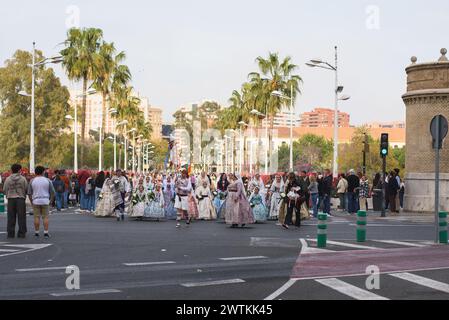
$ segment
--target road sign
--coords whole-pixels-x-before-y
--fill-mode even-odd
[[[435,219],[436,239],[436,243],[440,242],[439,241],[439,208],[440,204],[439,200],[440,194],[439,186],[440,174],[440,149],[442,149],[443,141],[448,133],[448,122],[446,118],[441,115],[436,115],[432,120],[430,128],[433,139],[433,147],[435,150]]]
[[[442,149],[443,140],[444,140],[448,133],[448,123],[447,119],[443,116],[442,115],[438,115],[433,118],[433,119],[431,123],[430,131],[433,138],[433,147],[434,149],[439,148],[437,149]]]

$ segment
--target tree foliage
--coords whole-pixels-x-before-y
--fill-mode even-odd
[[[31,72],[32,54],[29,52],[17,50],[11,59],[6,61],[4,67],[0,68],[0,104],[2,108],[0,118],[0,144],[2,148],[0,155],[0,165],[3,170],[8,168],[11,164],[16,162],[20,163],[25,167],[29,167],[31,111],[31,98],[18,95],[21,90],[31,94]],[[61,85],[60,80],[55,75],[53,70],[44,66],[38,66],[35,72],[36,79],[35,84],[35,163],[54,167],[59,166],[66,161],[65,155],[71,153],[73,146],[73,136],[68,131],[68,124],[64,117],[71,109],[68,103],[69,93],[66,87]],[[36,62],[45,59],[41,51],[36,51]]]

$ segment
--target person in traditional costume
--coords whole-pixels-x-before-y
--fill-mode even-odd
[[[164,179],[163,185],[164,203],[165,217],[170,220],[175,220],[177,216],[177,211],[174,207],[175,195],[174,189],[175,191],[175,186],[170,176],[168,176],[165,181]]]
[[[198,203],[198,208],[199,214],[198,218],[204,220],[209,220],[216,219],[215,209],[212,203],[212,194],[207,180],[202,179],[202,185],[198,186],[195,192]]]
[[[214,202],[213,202],[217,216],[217,218],[224,218],[224,214],[222,214],[222,210],[226,200],[228,185],[229,187],[229,182],[226,174],[224,172],[220,177],[220,178],[217,184],[217,189],[215,194],[214,195]]]
[[[114,184],[111,178],[107,178],[104,183],[101,191],[99,197],[99,199],[94,215],[98,217],[109,217],[114,216],[114,209],[121,204],[123,200],[122,200],[119,188]]]
[[[259,188],[259,193],[262,197],[264,204],[265,204],[266,195],[267,193],[265,185],[262,178],[259,173],[256,173],[250,183],[248,193],[251,194],[253,193],[255,188]]]
[[[126,202],[130,202],[128,200],[131,194],[131,187],[128,181],[124,175],[122,175],[122,171],[120,169],[116,171],[116,175],[114,175],[111,179],[116,189],[117,187],[118,189],[122,200],[119,205],[116,206],[114,211],[115,211],[117,219],[117,221],[124,221],[125,211],[125,206]]]
[[[262,197],[259,192],[259,188],[257,187],[256,186],[249,200],[250,205],[252,209],[255,221],[258,222],[263,222],[267,220],[267,209],[264,204]]]
[[[268,219],[271,220],[277,220],[279,216],[279,211],[284,197],[285,199],[285,187],[284,182],[281,176],[280,175],[276,175],[275,179],[271,186],[269,191],[270,199],[270,204],[269,215]]]
[[[145,209],[144,216],[146,218],[150,218],[159,220],[164,218],[165,216],[164,203],[164,196],[162,190],[161,184],[157,184],[155,190],[147,194],[147,198],[148,200],[147,205]]]
[[[210,175],[211,187],[211,192],[213,192],[217,190],[217,178],[215,173],[213,173]]]
[[[204,181],[205,182],[206,182],[209,189],[210,189],[211,181],[209,177],[207,175],[205,171],[202,171],[200,176],[198,177],[197,182],[197,188],[202,186]]]
[[[177,210],[177,222],[176,227],[179,228],[180,226],[180,222],[182,219],[186,219],[186,224],[190,225],[191,221],[191,217],[189,215],[190,206],[189,205],[189,197],[191,194],[193,189],[192,188],[191,182],[188,176],[187,170],[183,169],[180,177],[176,180],[175,187],[176,196],[175,197],[175,207]]]
[[[152,179],[150,175],[147,175],[145,179],[144,188],[145,186],[145,191],[148,192],[153,190],[154,189],[154,185]]]
[[[143,218],[146,204],[147,202],[147,193],[146,195],[145,189],[143,185],[140,185],[138,190],[133,193],[132,198],[132,209],[130,213],[130,217],[135,218],[140,220]]]
[[[247,224],[251,224],[255,222],[253,214],[249,203],[244,192],[243,187],[243,183],[238,180],[236,176],[230,174],[230,183],[228,187],[228,195],[226,199],[225,208],[225,216],[226,224],[231,225],[232,228],[238,227],[239,224],[244,228]]]

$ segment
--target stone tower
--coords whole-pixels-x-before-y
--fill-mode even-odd
[[[446,56],[447,50],[441,48],[441,56],[437,62],[417,63],[417,57],[411,57],[412,64],[406,68],[407,78],[407,93],[402,96],[404,102],[406,106],[406,179],[405,210],[415,212],[429,212],[434,211],[435,183],[435,152],[432,146],[432,137],[430,131],[430,124],[433,117],[440,114],[449,119],[449,61]],[[449,137],[444,142],[441,152],[440,179],[440,210],[449,210]]]

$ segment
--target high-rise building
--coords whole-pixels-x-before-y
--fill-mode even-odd
[[[300,119],[297,115],[293,110],[293,116],[291,111],[287,108],[283,108],[282,110],[275,115],[273,122],[273,127],[290,127],[292,120],[292,115],[293,117],[293,127],[297,127],[300,126]],[[263,126],[267,125],[270,126],[270,119],[264,119],[262,123]]]
[[[334,122],[335,112],[333,109],[323,108],[315,108],[313,111],[309,112],[302,113],[300,117],[301,121],[301,127],[308,127],[312,128],[317,127],[334,127]],[[339,127],[343,128],[350,127],[350,115],[347,113],[338,111],[338,115]]]
[[[98,131],[102,123],[103,103],[101,94],[97,93],[86,97],[86,134],[88,134],[90,130]],[[153,107],[149,104],[149,99],[141,96],[137,92],[136,96],[141,100],[140,106],[139,106],[143,113],[145,121],[150,123],[153,129],[152,140],[160,140],[162,137],[162,109]],[[79,97],[83,92],[72,90],[74,91],[70,91],[71,97],[70,103],[72,104],[77,103],[78,123],[78,134],[81,134],[81,115],[82,97]],[[107,112],[105,122],[105,133],[114,133],[114,123],[115,119]],[[106,102],[106,113],[109,109],[109,102]],[[73,122],[71,125],[71,129],[73,132]]]

